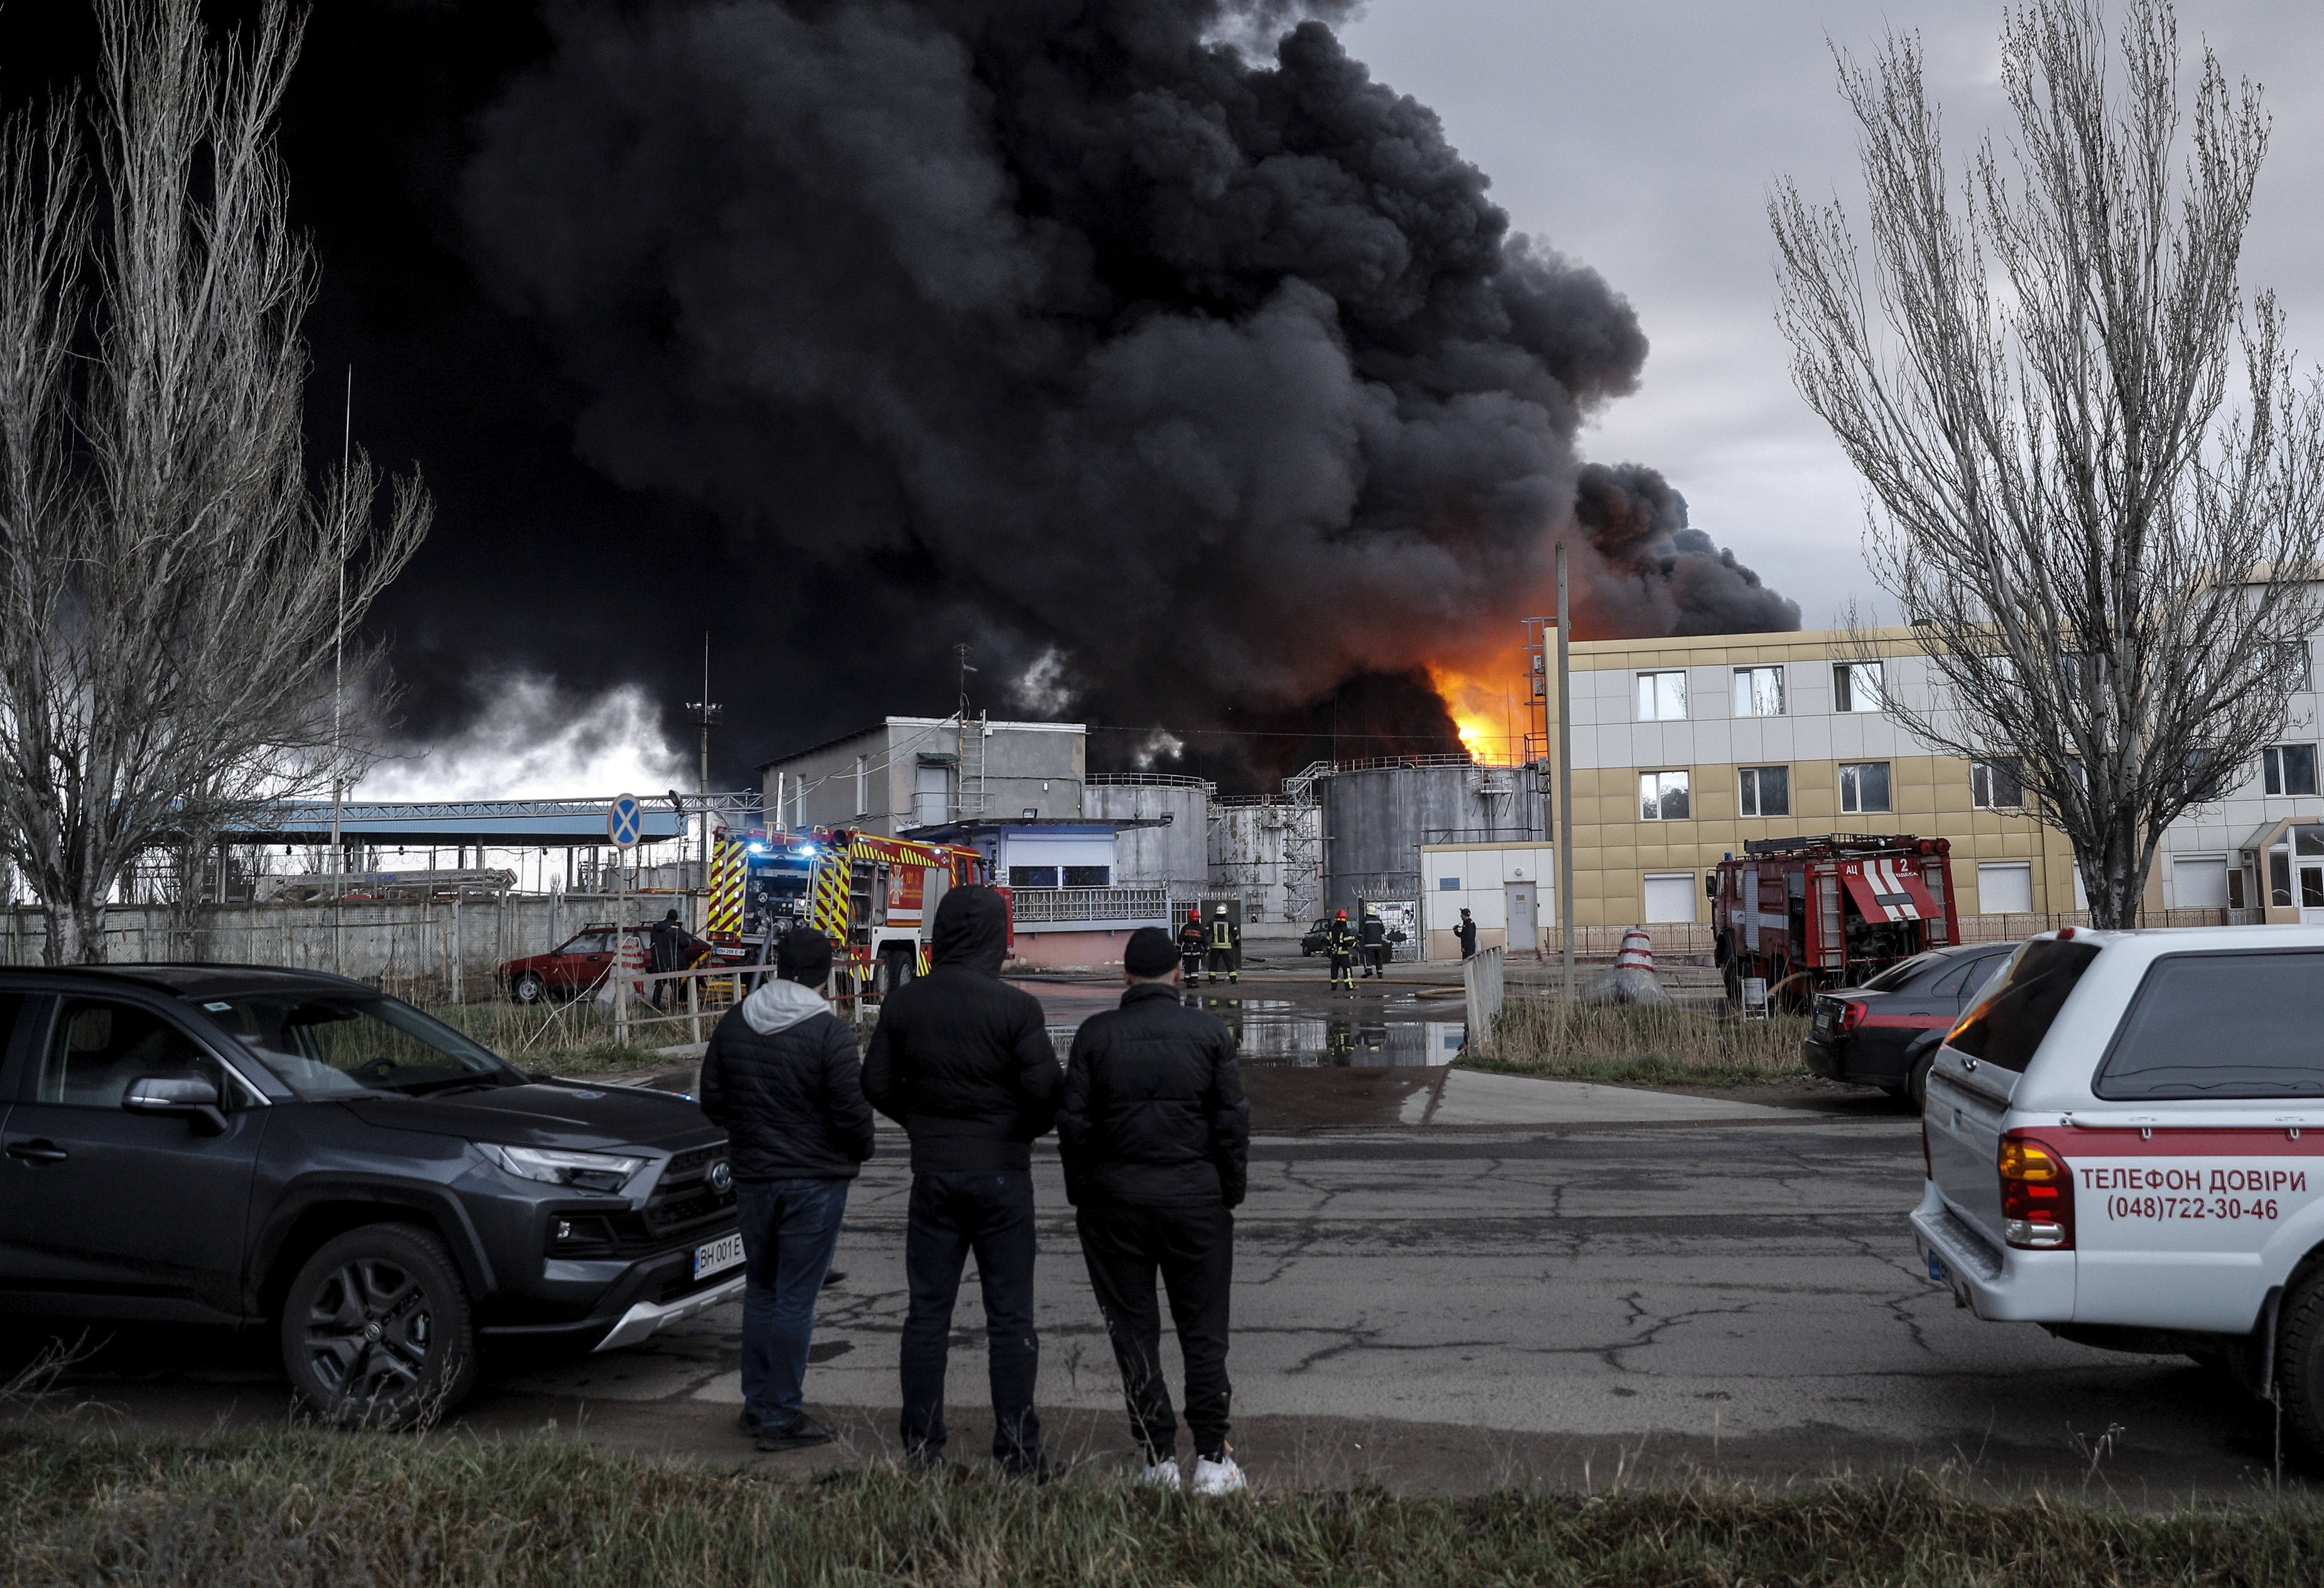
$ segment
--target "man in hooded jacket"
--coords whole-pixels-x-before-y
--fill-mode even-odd
[[[873,1117],[861,1088],[856,1040],[816,990],[828,978],[832,956],[828,941],[812,928],[798,928],[779,945],[778,973],[724,1016],[706,1047],[699,1084],[702,1112],[726,1129],[747,1265],[742,1353],[742,1425],[762,1451],[783,1452],[830,1442],[835,1432],[803,1410],[803,1380],[815,1318],[814,1306],[835,1250],[849,1185],[873,1151]]]
[[[948,890],[936,911],[931,970],[888,996],[868,1049],[862,1087],[873,1105],[906,1129],[913,1169],[905,1251],[909,1303],[900,1341],[901,1435],[908,1457],[925,1465],[939,1461],[948,1436],[943,1414],[948,1344],[954,1306],[968,1253],[975,1252],[987,1323],[990,1386],[995,1418],[992,1453],[1008,1473],[1038,1477],[1045,1473],[1033,1396],[1039,1356],[1032,1302],[1036,1246],[1029,1143],[1054,1126],[1062,1077],[1039,1001],[1000,980],[1007,934],[1007,904],[991,888],[968,884]]]

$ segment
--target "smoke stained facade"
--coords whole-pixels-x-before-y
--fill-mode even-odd
[[[315,15],[284,137],[296,196],[324,267],[311,432],[336,437],[342,365],[356,365],[355,436],[392,466],[416,457],[440,502],[437,536],[382,610],[421,737],[475,716],[478,680],[523,668],[582,691],[639,680],[672,706],[696,694],[700,632],[714,632],[724,782],[753,761],[889,713],[950,709],[955,642],[972,645],[971,697],[1000,715],[1071,715],[1120,728],[1093,738],[1093,764],[1198,771],[1248,787],[1310,757],[1457,747],[1424,664],[1487,665],[1547,597],[1554,539],[1575,546],[1583,636],[1796,628],[1798,612],[1685,522],[1683,500],[1648,467],[1586,465],[1574,439],[1588,414],[1637,387],[1649,345],[1620,292],[1550,240],[1517,235],[1429,109],[1373,80],[1332,32],[1332,8],[1211,0],[558,0],[535,11],[412,0],[336,0]]]

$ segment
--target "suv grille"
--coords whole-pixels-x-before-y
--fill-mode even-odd
[[[671,1159],[641,1214],[648,1233],[658,1238],[681,1233],[692,1226],[730,1221],[737,1196],[731,1181],[723,1191],[713,1187],[709,1179],[713,1165],[727,1161],[729,1144],[724,1141],[682,1152]]]

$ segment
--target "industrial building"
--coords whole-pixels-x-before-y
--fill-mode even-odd
[[[889,716],[877,725],[760,764],[766,813],[774,825],[790,830],[844,826],[884,837],[964,819],[1082,817],[1087,731],[1078,724]]]

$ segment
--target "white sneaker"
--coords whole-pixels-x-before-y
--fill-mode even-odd
[[[1249,1486],[1245,1475],[1229,1452],[1216,1462],[1202,1457],[1197,1457],[1191,1489],[1195,1495],[1209,1497],[1227,1495],[1243,1491]]]
[[[1181,1472],[1174,1455],[1147,1467],[1140,1481],[1145,1485],[1176,1490],[1181,1487]]]

